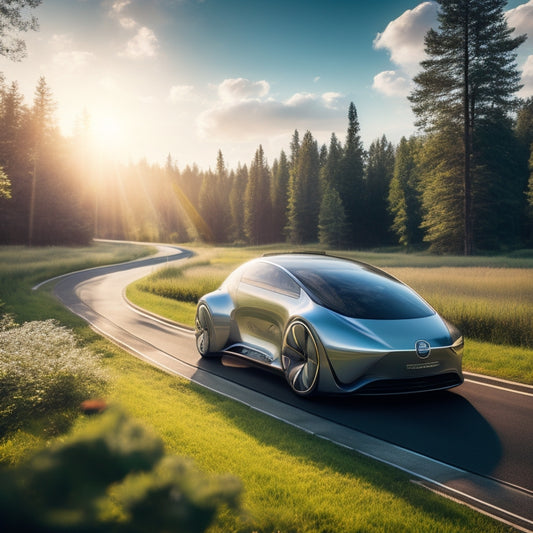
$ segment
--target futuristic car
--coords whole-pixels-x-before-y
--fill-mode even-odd
[[[390,275],[368,264],[317,253],[290,253],[264,256],[245,263],[228,276],[219,289],[204,296],[198,302],[195,323],[196,346],[201,356],[208,357],[225,353],[235,355],[283,372],[293,391],[302,396],[320,393],[396,394],[440,390],[458,386],[463,382],[462,369],[463,338],[456,328],[441,317],[414,291]]]

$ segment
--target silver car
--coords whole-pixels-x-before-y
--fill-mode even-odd
[[[219,289],[204,296],[198,302],[195,324],[196,346],[202,357],[232,354],[283,372],[289,385],[296,394],[306,396],[317,393],[397,394],[447,389],[463,383],[462,368],[463,337],[455,327],[441,317],[414,291],[390,275],[368,264],[321,254],[291,253],[264,256],[245,263],[228,276]]]

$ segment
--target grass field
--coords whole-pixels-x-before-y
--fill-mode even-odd
[[[176,377],[168,375],[140,361],[98,336],[79,319],[69,313],[55,301],[48,286],[36,292],[31,292],[31,286],[45,277],[62,273],[66,266],[58,249],[42,266],[35,268],[37,251],[21,249],[16,254],[0,249],[0,267],[3,271],[2,282],[9,289],[4,299],[5,307],[24,320],[54,318],[74,329],[83,346],[97,354],[109,378],[106,400],[121,405],[128,413],[152,427],[163,439],[169,452],[192,457],[204,471],[216,473],[230,473],[240,478],[244,488],[241,514],[224,512],[208,531],[214,532],[243,531],[276,532],[362,531],[369,532],[397,531],[414,532],[503,532],[511,529],[459,504],[441,498],[412,483],[407,475],[287,426],[282,423]],[[51,432],[47,419],[35,419],[0,440],[0,462],[5,465],[18,463],[34,448],[47,445],[53,437],[61,436],[61,431]],[[257,250],[235,251],[220,255],[218,251],[207,249],[203,257],[189,260],[184,277],[209,273],[210,280],[222,275],[225,268],[252,255],[257,255]],[[82,415],[71,421],[73,433],[88,424]],[[79,254],[78,262],[85,255],[88,262],[92,262],[91,250]],[[110,261],[116,256],[108,249]],[[176,301],[169,299],[172,308]]]
[[[445,317],[460,328],[467,338],[464,361],[464,370],[531,384],[533,384],[533,259],[507,257],[473,258],[429,256],[423,254],[359,253],[338,252],[338,254],[366,261],[381,267],[416,290]],[[197,255],[182,265],[168,267],[130,286],[127,291],[128,298],[142,307],[192,327],[194,320],[195,304],[200,296],[216,288],[237,265],[262,253],[259,249],[210,248],[197,250]]]

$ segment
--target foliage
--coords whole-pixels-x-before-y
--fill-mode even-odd
[[[245,234],[248,240],[252,244],[258,244],[270,241],[270,226],[269,222],[271,210],[269,172],[264,155],[263,148],[260,146],[256,152],[254,159],[250,166],[248,182],[245,190],[244,215],[244,224]]]
[[[383,136],[372,142],[367,153],[362,144],[356,106],[351,102],[348,111],[348,125],[344,144],[332,133],[329,146],[319,146],[309,130],[302,138],[295,129],[287,156],[283,150],[270,166],[260,145],[250,165],[227,170],[221,150],[217,153],[216,170],[201,171],[195,164],[179,170],[169,153],[165,166],[147,164],[147,160],[122,165],[109,159],[96,145],[90,131],[90,116],[83,114],[71,139],[60,136],[54,116],[55,103],[45,79],[39,79],[32,106],[25,106],[16,81],[8,86],[0,78],[0,166],[8,179],[0,177],[0,243],[42,245],[88,243],[92,237],[159,242],[179,242],[196,241],[262,245],[272,242],[304,243],[319,240],[320,208],[328,184],[339,193],[347,228],[342,244],[356,248],[394,245],[393,231],[402,245],[419,247],[422,242],[429,243],[431,250],[440,253],[464,249],[465,213],[464,150],[461,142],[460,107],[445,107],[449,93],[443,92],[442,112],[429,135],[415,138],[409,154],[395,147]],[[468,184],[471,194],[469,222],[477,251],[519,247],[533,237],[533,208],[527,214],[527,161],[530,153],[531,103],[525,102],[514,126],[502,108],[477,118],[475,131],[469,136],[475,149],[469,158],[472,171]],[[492,50],[502,63],[513,54]]]
[[[272,233],[272,242],[284,242],[284,230],[287,224],[288,187],[290,178],[290,171],[288,159],[284,151],[282,149],[279,159],[274,162],[272,169],[271,198],[272,200],[272,216],[270,221]]]
[[[360,135],[360,127],[356,108],[352,101],[349,106],[348,115],[348,125],[345,146],[344,146],[339,179],[339,183],[336,187],[343,202],[348,224],[349,238],[350,245],[360,246],[365,236],[362,232],[365,218],[364,199],[364,151]]]
[[[425,232],[424,241],[429,242],[431,251],[439,253],[456,253],[462,249],[464,240],[463,197],[463,187],[461,178],[462,154],[456,150],[454,142],[457,133],[455,129],[435,133],[427,137],[419,154],[420,158],[420,178],[422,189],[422,220],[421,227]]]
[[[52,320],[28,322],[20,326],[15,325],[8,315],[0,321],[0,394],[2,401],[0,412],[0,435],[21,425],[30,417],[50,414],[57,410],[68,410],[77,408],[81,401],[101,393],[106,378],[100,369],[98,360],[90,351],[78,346],[74,335],[68,330]]]
[[[11,185],[10,181],[8,177],[3,170],[1,166],[0,167],[0,198],[4,198],[9,199],[11,198]]]
[[[417,164],[417,156],[421,143],[416,137],[412,137],[408,140],[403,136],[396,150],[395,165],[390,185],[388,198],[390,211],[393,216],[392,228],[398,238],[399,243],[406,247],[419,245],[422,241],[423,235],[420,229],[421,219],[421,192],[419,170]]]
[[[76,531],[97,532],[101,531],[154,532],[177,531],[198,532],[205,531],[221,507],[237,508],[241,489],[239,481],[231,476],[207,476],[201,472],[187,459],[165,455],[162,441],[115,407],[87,424],[84,429],[34,454],[30,459],[14,468],[0,471],[0,512],[4,532],[26,531]]]
[[[347,227],[343,204],[339,194],[333,187],[327,186],[323,196],[319,217],[319,239],[320,243],[328,247],[340,247],[346,241]]]
[[[365,234],[363,241],[366,244],[388,245],[394,243],[391,232],[392,220],[388,208],[388,198],[390,186],[394,171],[395,159],[395,151],[392,144],[384,136],[372,142],[369,148],[366,164],[364,197],[365,201],[365,218],[364,222]]]
[[[0,55],[16,61],[21,60],[26,54],[26,46],[24,40],[16,36],[21,32],[38,29],[38,22],[35,16],[27,17],[27,12],[31,9],[35,8],[41,4],[42,0],[12,0],[0,3]]]
[[[453,207],[440,204],[432,198],[431,207],[450,220],[460,216],[461,225],[455,230],[449,243],[443,243],[443,232],[439,229],[434,230],[434,226],[443,223],[426,218],[425,227],[429,230],[426,239],[440,248],[459,250],[457,240],[462,241],[464,254],[472,254],[474,245],[474,222],[479,211],[488,176],[484,172],[483,187],[476,189],[476,181],[480,181],[478,157],[482,159],[486,167],[487,161],[480,154],[479,137],[487,122],[502,122],[517,105],[515,93],[520,89],[515,50],[525,40],[525,36],[511,37],[512,31],[507,25],[504,14],[505,0],[482,0],[474,2],[458,0],[439,0],[439,30],[430,29],[425,38],[425,50],[428,57],[421,64],[423,70],[414,78],[416,86],[410,97],[413,110],[418,119],[418,124],[428,132],[438,135],[442,141],[446,138],[449,145],[440,158],[443,162],[454,151],[459,164],[455,169],[448,168],[446,181],[454,185],[447,192],[441,184],[441,192],[446,192],[448,198],[461,188],[458,206]],[[496,171],[489,178],[496,182],[500,177]]]
[[[288,219],[287,232],[289,242],[297,244],[316,241],[320,203],[319,173],[320,173],[318,148],[316,140],[312,136],[311,132],[307,131],[302,139],[295,165],[291,172],[289,187]]]
[[[16,82],[7,89],[0,84],[0,163],[11,182],[11,195],[0,199],[0,242],[6,243],[45,244],[86,244],[90,239],[91,224],[89,206],[84,201],[84,196],[79,192],[85,190],[80,178],[71,174],[72,158],[66,144],[58,132],[53,118],[55,105],[45,79],[41,77],[36,88],[34,101],[31,108],[24,107]]]

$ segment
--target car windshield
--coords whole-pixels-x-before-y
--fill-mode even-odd
[[[300,264],[288,270],[307,288],[310,295],[317,303],[338,313],[351,318],[389,320],[420,318],[433,315],[434,311],[413,291],[403,284],[391,277],[377,270],[354,263],[337,261],[326,262],[320,266],[312,261],[308,265]]]

